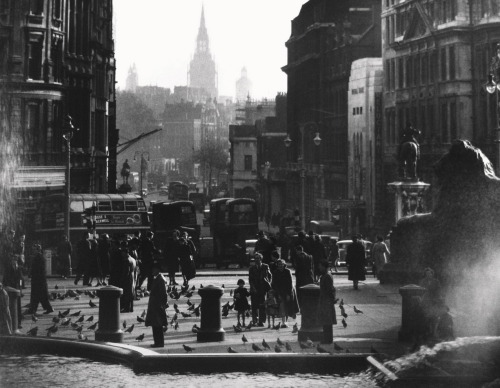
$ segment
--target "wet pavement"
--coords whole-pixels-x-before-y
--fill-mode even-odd
[[[342,317],[337,307],[338,324],[334,326],[334,345],[321,345],[332,353],[382,353],[391,358],[407,353],[412,344],[398,342],[397,338],[401,320],[401,298],[398,285],[380,285],[377,280],[370,276],[365,282],[361,282],[359,291],[354,290],[345,273],[335,275],[335,282],[338,298],[343,299],[346,313],[346,328],[341,323]],[[229,347],[238,352],[253,352],[252,343],[263,349],[263,339],[271,346],[265,352],[275,352],[275,345],[278,339],[284,343],[288,342],[293,352],[300,353],[317,353],[316,348],[301,349],[293,329],[293,325],[301,326],[301,314],[287,322],[288,327],[277,330],[266,327],[253,327],[242,332],[235,332],[233,325],[237,324],[236,312],[230,310],[228,316],[222,318],[222,325],[225,331],[225,340],[221,342],[198,343],[196,334],[192,330],[194,325],[200,326],[200,318],[188,310],[188,298],[181,296],[177,301],[170,299],[167,312],[170,324],[175,313],[174,302],[178,307],[178,328],[174,323],[169,325],[165,335],[165,347],[152,349],[159,353],[185,353],[183,345],[191,347],[193,353],[210,353],[227,352]],[[44,315],[40,305],[34,320],[32,315],[26,315],[22,325],[21,333],[25,334],[36,326],[38,327],[38,336],[46,336],[48,328],[54,324],[53,320],[59,313],[71,309],[67,316],[71,320],[65,327],[59,322],[57,332],[51,335],[56,338],[80,339],[76,328],[83,325],[80,338],[91,341],[95,338],[93,325],[98,321],[98,311],[99,299],[95,295],[96,287],[75,286],[72,279],[48,278],[49,291],[53,296],[60,294],[51,302],[54,309],[53,313]],[[247,269],[232,269],[221,271],[210,269],[203,269],[198,271],[197,277],[189,283],[196,288],[189,301],[197,307],[201,301],[197,291],[201,285],[225,286],[221,303],[233,302],[231,294],[239,278],[248,279]],[[141,316],[145,314],[149,297],[143,295],[134,305],[134,312],[122,313],[120,319],[124,333],[124,343],[150,349],[152,342],[152,330],[142,322]],[[23,291],[22,306],[28,305],[30,296],[30,283],[29,278]],[[244,343],[242,339],[244,334],[248,342]],[[355,313],[354,306],[358,309],[362,313]],[[250,317],[244,322],[248,325]],[[287,352],[283,346],[282,352]],[[70,294],[74,296],[62,297]]]

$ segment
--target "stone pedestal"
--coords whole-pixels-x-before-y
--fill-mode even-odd
[[[120,297],[124,291],[120,288],[112,286],[108,286],[100,289],[96,292],[99,298],[99,320],[98,329],[95,333],[95,340],[100,341],[115,342],[119,343],[123,342],[123,332],[120,328]]]
[[[20,312],[19,309],[20,301],[20,297],[21,291],[17,289],[10,287],[4,287],[8,294],[9,298],[9,307],[11,316],[12,334],[17,335],[21,334],[19,328],[19,316]]]
[[[213,342],[224,341],[225,337],[225,332],[222,327],[221,306],[221,298],[224,292],[222,288],[210,285],[198,290],[198,292],[201,297],[201,326],[197,334],[197,342]]]
[[[414,181],[409,180],[405,181],[398,181],[387,184],[389,192],[395,193],[394,209],[395,207],[395,214],[394,225],[402,217],[425,213],[425,206],[423,196],[425,192],[429,189],[430,184],[416,180]]]
[[[424,288],[414,284],[411,284],[401,287],[399,291],[402,297],[402,325],[398,337],[399,341],[408,341],[412,340],[413,335],[416,331],[415,322],[420,321],[415,314],[420,314],[416,307],[417,307],[417,297],[422,297],[426,290]]]
[[[323,328],[317,320],[319,299],[320,295],[320,289],[319,285],[313,284],[307,285],[299,288],[301,317],[301,327],[298,333],[298,341],[306,341],[308,337],[313,341],[319,341],[323,340]]]

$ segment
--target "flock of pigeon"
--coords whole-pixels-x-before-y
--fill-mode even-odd
[[[167,290],[173,309],[173,314],[170,318],[169,311],[170,303],[165,306],[169,323],[163,329],[166,333],[170,327],[177,331],[179,327],[179,320],[200,316],[200,304],[197,305],[190,300],[196,288],[193,284],[192,288],[186,285],[179,288],[175,286],[168,286]],[[45,329],[48,337],[52,336],[60,330],[73,330],[78,339],[84,341],[89,340],[85,332],[97,330],[98,322],[93,315],[86,315],[83,310],[72,312],[69,307],[63,311],[59,311],[52,319],[51,325]],[[92,301],[97,297],[95,290],[88,290],[70,289],[61,293],[57,284],[54,292],[50,293],[52,301],[62,301],[68,298],[78,301],[85,296],[89,298],[88,306],[93,309],[98,305]],[[278,337],[273,347],[264,338],[261,343],[251,343],[251,349],[255,352],[273,351],[277,353],[295,351],[289,342],[283,341]],[[320,353],[332,353],[318,342],[317,346],[309,339],[298,343],[301,351],[314,350]],[[145,322],[146,309],[136,317],[136,321],[129,326],[124,319],[122,325],[124,333],[131,334],[136,327]],[[40,315],[29,313],[29,305],[27,305],[28,310],[24,311],[24,318],[27,319],[27,315],[31,315],[31,325],[26,335],[38,336],[39,327],[32,325],[37,323]],[[254,326],[253,321],[245,326],[238,324],[233,326],[234,333],[249,332]],[[342,299],[339,304],[343,328],[347,327],[347,313]],[[228,301],[222,307],[222,317],[226,319],[235,306]],[[334,351],[350,353],[349,349],[342,347],[334,342],[333,347]],[[186,298],[185,306],[181,312],[179,305],[181,296]],[[138,292],[139,297],[149,296],[149,292],[143,289]],[[187,353],[196,350],[192,347],[183,344],[183,348]],[[135,341],[140,342],[144,340],[145,334],[143,333],[135,337]],[[243,334],[241,339],[245,348],[249,342],[248,338]],[[278,332],[282,328],[280,321],[271,328]],[[200,328],[195,324],[191,327],[191,332],[196,334]],[[298,333],[298,324],[294,323],[291,333],[294,334]],[[230,345],[227,349],[227,353],[239,353]],[[354,314],[360,314],[364,313],[353,305]],[[198,287],[203,289],[203,284]],[[229,296],[232,296],[232,289]],[[249,311],[246,316],[250,316]],[[372,348],[372,352],[377,352]]]

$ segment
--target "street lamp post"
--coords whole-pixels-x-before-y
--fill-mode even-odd
[[[146,161],[150,161],[150,155],[148,151],[136,151],[134,155],[134,161],[136,161],[136,156],[140,154],[141,159],[140,168],[140,176],[139,174],[140,188],[139,195],[143,196],[143,171],[145,170],[145,166],[146,160],[144,159],[144,155],[147,154],[148,160]]]
[[[66,171],[65,198],[66,202],[65,207],[65,234],[70,242],[70,179],[71,157],[71,140],[75,132],[80,129],[74,127],[71,116],[67,115],[64,120],[63,131],[63,137],[66,141],[67,144],[66,149]],[[69,275],[72,276],[72,269],[71,256],[69,259]]]
[[[321,139],[319,135],[318,126],[315,122],[308,122],[300,125],[299,124],[299,128],[301,135],[300,154],[298,158],[298,162],[300,174],[300,208],[301,226],[302,230],[305,230],[305,188],[306,173],[305,162],[305,150],[304,152],[305,144],[305,133],[308,126],[312,126],[315,130],[316,135],[313,140],[314,144],[318,147],[321,143]],[[290,147],[292,140],[288,134],[284,142],[286,147]]]
[[[496,130],[496,137],[495,142],[497,146],[496,170],[498,175],[500,172],[500,109],[499,105],[500,101],[499,96],[500,87],[500,83],[498,83],[500,79],[500,42],[496,46],[496,55],[492,57],[490,68],[490,73],[488,76],[488,81],[485,85],[486,91],[490,94],[495,94]]]

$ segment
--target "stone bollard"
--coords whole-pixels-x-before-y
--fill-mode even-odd
[[[107,286],[96,291],[99,298],[99,318],[98,329],[95,333],[95,340],[100,341],[115,342],[119,343],[123,342],[123,332],[120,328],[120,297],[124,291],[120,288],[112,286]]]
[[[225,337],[225,332],[222,327],[221,316],[221,298],[224,292],[222,288],[210,285],[198,290],[198,292],[201,297],[201,326],[197,334],[197,342],[211,342],[224,341]]]
[[[407,341],[411,340],[416,330],[421,329],[415,327],[415,322],[420,322],[420,318],[421,313],[418,309],[418,305],[415,304],[415,300],[422,297],[426,290],[427,289],[414,284],[410,284],[400,288],[399,291],[402,297],[402,324],[398,336],[398,341]]]
[[[21,334],[19,327],[19,313],[20,297],[21,291],[17,289],[10,287],[4,287],[8,294],[9,298],[9,307],[11,316],[12,334],[17,335]]]
[[[320,289],[319,285],[313,284],[309,284],[300,288],[299,290],[301,317],[301,327],[298,333],[298,341],[306,341],[308,337],[313,341],[319,341],[323,340],[323,327],[318,322],[318,308],[320,293]]]

